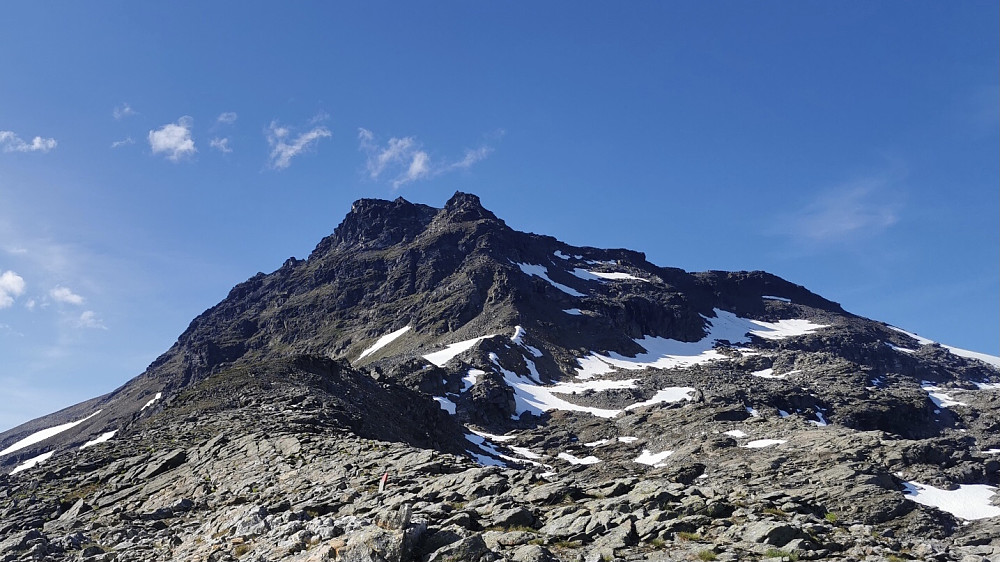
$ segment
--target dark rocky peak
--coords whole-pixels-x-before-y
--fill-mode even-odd
[[[322,240],[310,257],[320,255],[333,248],[343,248],[352,247],[357,249],[372,250],[382,249],[414,238],[423,231],[437,212],[433,207],[412,203],[400,197],[392,201],[376,199],[361,199],[353,203],[351,210],[331,236]]]
[[[772,302],[786,302],[792,304],[803,305],[830,312],[845,313],[840,304],[824,298],[801,286],[764,271],[740,271],[736,272],[720,271],[709,271],[693,274],[700,280],[708,283],[717,297],[716,306],[739,313],[757,313],[762,310],[764,301]]]
[[[453,222],[466,222],[484,220],[491,220],[504,224],[502,220],[498,219],[493,213],[483,207],[478,196],[472,194],[461,192],[456,192],[447,202],[445,206],[441,211],[439,215]]]

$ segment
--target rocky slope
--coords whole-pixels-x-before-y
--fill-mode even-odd
[[[441,209],[397,201],[362,200],[306,260],[289,259],[279,270],[249,279],[200,316],[148,370],[116,391],[0,435],[0,560],[606,560],[867,559],[1000,560],[1000,508],[994,495],[1000,476],[1000,360],[937,344],[854,314],[804,288],[763,272],[689,272],[652,265],[637,251],[570,247],[552,238],[513,231],[471,195],[458,193]]]

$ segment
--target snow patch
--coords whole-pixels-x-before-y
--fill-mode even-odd
[[[557,457],[575,465],[587,465],[596,464],[602,462],[601,459],[594,456],[589,456],[580,458],[565,452],[560,452]]]
[[[770,439],[761,439],[757,440],[751,441],[741,446],[745,448],[762,448],[775,445],[786,443],[786,440]]]
[[[643,449],[641,455],[634,459],[634,462],[653,466],[658,468],[658,467],[667,466],[661,462],[671,455],[674,451],[664,451],[657,453],[653,453],[647,449]]]
[[[407,326],[393,332],[382,336],[371,346],[364,350],[358,358],[359,361],[383,348],[391,343],[410,330],[411,326]]]
[[[765,295],[761,297],[763,299],[781,301],[781,302],[790,303],[792,302],[791,299],[785,297],[766,295]]]
[[[463,387],[460,392],[464,393],[470,389],[475,385],[477,381],[479,376],[486,374],[486,372],[482,370],[478,369],[470,369],[466,376],[462,377]]]
[[[448,398],[436,396],[432,398],[439,403],[442,409],[453,415],[456,413],[456,404]]]
[[[424,355],[423,358],[435,365],[439,367],[444,367],[446,363],[461,353],[470,349],[483,340],[493,337],[495,335],[487,335],[447,345],[445,349]]]
[[[103,443],[111,439],[117,432],[117,430],[112,430],[114,431],[107,432],[92,440],[88,441],[82,445],[81,445],[80,449],[84,449],[97,444]]]
[[[936,386],[927,385],[927,381],[924,381],[924,386],[920,387],[924,390],[928,392],[929,399],[939,408],[945,408],[953,406],[967,406],[967,403],[956,401],[948,394],[942,391],[946,390]]]
[[[987,364],[1000,371],[1000,357],[968,350],[947,345],[939,344],[953,354],[964,358],[977,360]],[[887,326],[893,330],[902,333],[914,339],[921,345],[929,345],[937,343],[933,340],[928,339],[915,334],[893,326]]]
[[[512,342],[518,345],[523,345],[523,339],[526,332],[523,327],[519,325],[515,327],[515,332],[511,339]]]
[[[10,473],[12,475],[34,467],[49,459],[55,452],[48,452],[31,458],[14,468]]]
[[[102,410],[97,411],[83,419],[51,427],[34,433],[14,443],[0,452],[1,456],[14,452],[49,438],[70,429],[83,422],[90,419],[99,414]]]
[[[533,459],[538,459],[543,458],[543,456],[534,452],[529,449],[524,447],[510,446],[509,448],[514,452],[519,455],[526,458]]]
[[[579,392],[592,391],[600,391],[616,389],[630,389],[636,387],[636,379],[626,379],[622,380],[596,380],[585,382],[579,382],[575,383],[563,382],[558,383],[550,387],[550,392],[561,394],[574,394]]]
[[[515,263],[525,274],[539,277],[546,281],[554,287],[565,293],[575,297],[584,297],[586,295],[570,287],[558,283],[554,281],[549,277],[547,268],[543,266],[523,263]]]
[[[734,430],[727,431],[723,433],[725,435],[737,438],[744,438],[749,435],[738,429]]]
[[[752,407],[748,406],[744,407],[748,413],[753,417],[760,417],[760,415],[758,411]]]
[[[923,337],[916,334],[891,325],[886,325],[891,329],[895,331],[906,335],[912,338],[917,341],[921,345],[930,345],[936,343],[935,341]]]
[[[566,309],[562,311],[565,313],[571,315],[583,315],[583,312],[579,309],[576,308],[572,309]]]
[[[144,404],[140,411],[142,411],[151,406],[158,400],[162,398],[162,394],[161,392],[157,392],[155,396]]]
[[[576,268],[569,273],[581,279],[586,280],[633,280],[650,282],[646,279],[622,272],[605,272]]]
[[[572,257],[561,252],[562,251],[557,250],[552,254],[556,257],[564,260],[568,260]]]
[[[1000,390],[1000,383],[975,382],[973,383],[981,390]]]
[[[632,410],[638,408],[661,403],[669,403],[692,399],[696,389],[691,387],[671,387],[659,390],[648,400],[627,406],[624,410]]]
[[[997,487],[979,484],[967,485],[959,485],[957,490],[947,490],[939,489],[929,485],[909,481],[903,483],[905,496],[916,503],[940,509],[962,519],[971,520],[982,519],[1000,516],[1000,507],[991,504],[991,499],[998,491]]]
[[[479,436],[490,440],[496,442],[504,442],[512,440],[517,437],[514,435],[498,435],[474,430],[470,430],[475,434]]]
[[[773,368],[769,368],[758,371],[755,371],[750,374],[756,377],[768,379],[772,379],[783,380],[787,377],[787,373],[783,374],[774,374]]]
[[[949,350],[953,354],[968,359],[974,359],[985,363],[999,370],[1000,370],[1000,357],[999,357],[946,345],[941,346]]]
[[[579,405],[555,396],[593,391],[603,391],[615,389],[628,389],[636,387],[636,379],[614,380],[605,380],[601,379],[582,382],[560,382],[553,385],[542,385],[537,381],[538,375],[533,362],[525,357],[525,361],[534,379],[528,376],[518,374],[502,367],[496,354],[490,353],[490,359],[500,371],[507,385],[513,388],[517,415],[528,412],[537,416],[548,410],[581,411],[600,417],[611,418],[626,410],[664,402],[673,402],[691,399],[695,389],[690,387],[675,387],[659,390],[648,400],[630,405],[624,409],[606,409]]]
[[[524,336],[528,334],[525,329],[519,325],[515,327],[515,334],[511,337],[511,341],[515,344],[526,348],[534,357],[538,358],[543,356],[543,353],[538,349],[524,343]]]
[[[885,345],[894,350],[898,352],[906,353],[907,354],[911,354],[916,353],[916,350],[900,347],[888,342],[885,342]]]
[[[727,357],[715,349],[717,342],[727,341],[731,344],[750,343],[749,335],[775,340],[808,334],[827,326],[800,319],[789,319],[772,322],[745,319],[723,310],[715,309],[716,318],[705,318],[709,326],[707,335],[697,342],[686,342],[654,336],[632,340],[646,351],[630,358],[611,351],[606,356],[593,351],[585,357],[577,359],[579,366],[576,376],[580,378],[589,378],[610,372],[617,368],[628,370],[684,368]]]
[[[491,455],[495,455],[496,458],[489,456],[480,454],[467,450],[466,452],[474,458],[479,465],[488,466],[494,466],[507,467],[506,463],[499,459],[503,455],[487,442],[485,437],[474,434],[466,434],[465,439],[478,446]]]
[[[612,441],[608,439],[601,439],[593,442],[585,443],[584,442],[584,446],[589,447],[596,447],[608,444]]]
[[[631,443],[637,441],[638,441],[639,437],[627,436],[620,436],[622,437],[618,437],[618,441],[624,443]]]

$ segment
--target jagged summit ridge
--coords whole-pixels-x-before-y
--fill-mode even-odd
[[[457,191],[440,210],[426,205],[412,203],[401,197],[391,201],[378,199],[360,199],[354,202],[349,213],[335,230],[332,236],[322,241],[313,252],[314,256],[335,248],[342,250],[351,249],[377,250],[414,240],[433,220],[456,222],[488,220],[504,225],[494,214],[483,207],[478,196]]]

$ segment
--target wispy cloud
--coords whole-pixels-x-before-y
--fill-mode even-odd
[[[374,134],[369,130],[361,128],[358,135],[360,144],[360,149],[367,154],[366,168],[372,180],[377,179],[390,166],[412,161],[418,151],[413,137],[390,138],[385,147],[378,146],[374,140]]]
[[[119,120],[127,117],[132,116],[137,114],[131,106],[127,103],[122,103],[114,108],[112,114],[115,120]]]
[[[892,184],[898,180],[899,173],[891,172],[859,179],[839,185],[819,194],[808,204],[793,212],[780,228],[781,233],[797,239],[818,243],[833,243],[869,237],[880,233],[891,227],[899,221],[900,205],[892,190]]]
[[[489,156],[489,154],[493,152],[492,148],[485,146],[473,150],[467,149],[464,157],[460,160],[451,164],[448,168],[455,169],[468,169],[473,165]]]
[[[170,160],[175,162],[192,155],[197,151],[195,144],[191,136],[191,128],[194,120],[188,116],[182,116],[177,122],[164,125],[158,129],[149,131],[148,140],[154,154],[163,154]]]
[[[57,146],[57,141],[53,138],[45,138],[38,136],[34,137],[30,143],[20,138],[17,134],[12,131],[0,131],[0,146],[3,152],[48,152]]]
[[[236,112],[222,112],[218,117],[216,121],[219,124],[229,125],[234,123],[238,120],[238,116]]]
[[[0,276],[0,309],[7,308],[13,305],[15,297],[19,296],[24,293],[26,284],[23,278],[13,271],[5,271]]]
[[[81,305],[85,302],[83,297],[75,293],[69,288],[61,286],[57,286],[48,292],[50,297],[57,302],[76,305]]]
[[[230,139],[228,137],[224,138],[217,137],[210,140],[210,147],[214,148],[224,153],[230,153],[233,151],[229,144]]]
[[[108,329],[94,311],[88,310],[81,313],[76,323],[77,327],[92,329]]]
[[[130,136],[118,141],[111,142],[111,148],[114,149],[120,148],[120,147],[134,144],[134,139]]]
[[[361,127],[358,134],[359,150],[366,155],[366,171],[372,180],[377,180],[387,175],[391,177],[390,183],[394,189],[411,182],[459,169],[467,169],[476,163],[484,159],[494,150],[486,145],[476,149],[467,149],[463,158],[456,161],[439,163],[432,160],[430,155],[414,137],[391,137],[384,146],[376,142],[374,132]]]
[[[277,121],[272,121],[266,134],[267,141],[271,149],[268,164],[272,169],[286,169],[291,163],[291,159],[316,144],[320,139],[331,137],[331,132],[325,127],[319,126],[293,137],[292,132],[288,127],[280,126]]]

